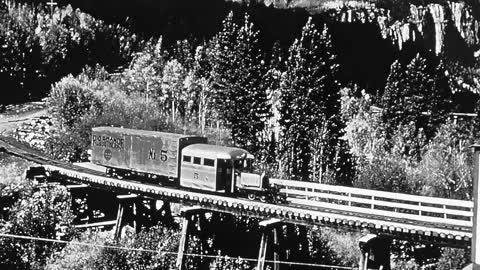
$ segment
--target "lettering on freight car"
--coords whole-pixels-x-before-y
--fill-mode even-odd
[[[168,157],[167,156],[167,151],[165,150],[161,150],[161,153],[160,160],[164,162],[167,161]]]
[[[164,162],[168,160],[167,151],[165,150],[161,150],[160,153],[160,161]],[[156,157],[156,153],[155,149],[151,148],[150,148],[148,156],[148,159],[153,160],[155,160],[157,156]]]
[[[119,149],[124,149],[124,139],[122,138],[113,137],[106,135],[92,135],[92,142],[93,146],[104,147],[114,148]]]
[[[149,152],[148,159],[153,160],[157,159],[156,158],[156,154],[155,149],[151,148],[150,148]]]

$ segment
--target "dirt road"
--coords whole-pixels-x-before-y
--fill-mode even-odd
[[[7,111],[6,113],[0,114],[0,135],[6,136],[11,135],[11,133],[15,131],[15,129],[23,123],[35,118],[42,116],[47,115],[47,108],[36,108],[29,111],[27,107],[27,109],[16,112]]]

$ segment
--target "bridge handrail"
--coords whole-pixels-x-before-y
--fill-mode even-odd
[[[364,189],[330,185],[308,182],[277,179],[272,179],[270,181],[281,188],[281,192],[287,195],[287,199],[292,203],[352,212],[356,212],[371,215],[389,215],[399,218],[447,224],[455,226],[463,226],[467,227],[472,226],[473,210],[473,202],[433,197],[404,194],[390,192],[376,191]]]
[[[271,183],[280,186],[284,186],[287,188],[304,188],[308,189],[329,191],[339,193],[347,193],[364,196],[373,196],[378,198],[382,198],[406,201],[417,202],[428,204],[444,205],[448,206],[457,207],[469,208],[473,209],[473,201],[450,199],[435,197],[414,195],[391,192],[373,190],[332,185],[322,184],[311,182],[289,180],[277,179],[270,179]]]

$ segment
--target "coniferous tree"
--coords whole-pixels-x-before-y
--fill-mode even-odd
[[[265,137],[268,138],[265,149],[266,163],[272,164],[276,162],[278,149],[277,143],[280,136],[280,127],[279,123],[280,115],[278,108],[279,108],[281,91],[280,90],[280,86],[281,78],[285,68],[284,67],[285,60],[284,54],[281,50],[279,43],[275,43],[270,56],[268,70],[264,76],[264,81],[267,87],[267,91],[268,101],[272,110],[271,116],[267,121],[267,125],[265,131]]]
[[[326,25],[320,33],[310,19],[303,28],[300,39],[296,40],[290,48],[286,66],[286,71],[282,78],[281,85],[280,124],[282,128],[282,139],[281,160],[283,169],[289,176],[306,180],[310,178],[319,181],[333,165],[333,161],[341,129],[339,114],[339,86],[335,79],[337,71],[337,66],[328,30]]]
[[[390,138],[402,127],[408,126],[412,133],[405,135],[413,138],[425,136],[425,142],[414,142],[410,153],[414,153],[418,154],[421,147],[431,138],[435,135],[436,128],[439,124],[444,123],[452,107],[452,98],[447,77],[442,63],[432,69],[428,65],[426,60],[417,54],[405,68],[398,62],[392,64],[390,75],[387,79],[386,87],[381,100],[382,109],[382,121],[387,138]]]
[[[266,85],[263,80],[265,69],[264,63],[261,58],[259,47],[258,32],[253,29],[253,24],[249,19],[248,15],[245,16],[244,24],[240,27],[233,22],[233,13],[230,13],[224,21],[222,30],[213,39],[210,50],[212,61],[211,77],[213,81],[213,97],[216,110],[226,127],[230,129],[232,140],[235,146],[243,147],[256,154],[262,147],[261,133],[265,127],[265,122],[270,112],[266,94]]]

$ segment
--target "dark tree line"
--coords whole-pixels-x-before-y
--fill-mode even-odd
[[[98,63],[112,71],[128,63],[132,58],[132,53],[142,48],[145,42],[125,27],[118,25],[110,25],[78,10],[73,10],[71,6],[55,9],[52,19],[48,9],[43,6],[33,6],[11,2],[1,2],[0,7],[0,82],[3,86],[4,96],[0,103],[5,104],[43,98],[46,94],[51,84],[69,74],[78,74],[87,65],[94,65]]]

